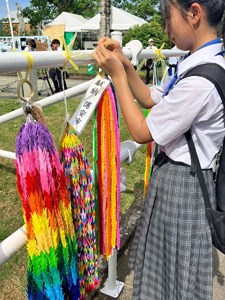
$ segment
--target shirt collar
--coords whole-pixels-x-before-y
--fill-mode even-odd
[[[222,51],[223,47],[223,44],[221,43],[217,43],[215,44],[209,45],[205,47],[199,49],[189,56],[180,62],[178,68],[178,77],[189,70],[195,66],[204,62],[215,56]]]

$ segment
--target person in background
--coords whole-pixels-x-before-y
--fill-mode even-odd
[[[26,45],[27,45],[24,50],[24,51],[31,52],[35,50],[36,48],[36,43],[34,39],[32,39],[28,38],[27,40],[26,38]]]
[[[168,73],[169,71],[169,76],[171,76],[175,74],[177,70],[177,64],[180,59],[180,57],[178,56],[174,56],[176,57],[169,57],[169,68]],[[170,50],[178,50],[178,47],[177,49],[176,45]]]
[[[55,89],[54,93],[57,93],[63,91],[62,80],[62,76],[61,72],[62,68],[51,68],[49,71],[49,75],[53,82]],[[50,48],[51,46],[52,51],[62,51],[62,49],[60,46],[60,42],[58,39],[54,39],[51,43]],[[63,72],[63,77],[64,87],[65,91],[67,89],[67,85],[65,80],[66,74],[66,72]]]
[[[147,59],[145,63],[145,67],[147,67],[146,80],[146,84],[149,84],[150,80],[150,70],[153,70],[154,66],[154,64],[153,59],[149,58],[150,59]],[[148,42],[149,44],[149,46],[145,49],[157,49],[157,47],[153,46],[153,41],[154,43],[153,39],[150,38]]]

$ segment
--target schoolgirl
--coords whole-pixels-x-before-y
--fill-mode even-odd
[[[225,68],[225,63],[222,54],[222,44],[217,36],[217,29],[221,22],[224,10],[223,0],[161,0],[161,11],[166,23],[166,31],[174,44],[181,50],[189,50],[190,54],[179,63],[177,72],[170,82],[166,82],[162,87],[153,87],[149,90],[139,78],[128,60],[124,56],[118,43],[114,41],[106,42],[107,38],[102,38],[94,55],[99,65],[113,80],[127,126],[135,141],[145,143],[155,140],[161,147],[163,151],[156,159],[133,244],[130,257],[130,266],[134,269],[133,300],[151,299],[156,300],[212,300],[212,247],[210,231],[206,220],[203,197],[197,177],[190,172],[190,155],[184,134],[190,128],[206,182],[212,206],[216,207],[212,171],[213,161],[222,144],[225,133],[224,124],[223,106],[215,86],[209,81],[204,78],[195,76],[180,80],[188,70],[197,65],[210,62],[218,64]],[[144,118],[133,100],[133,96],[137,99],[142,107],[152,109],[148,117]]]

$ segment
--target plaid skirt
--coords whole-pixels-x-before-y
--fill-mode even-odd
[[[200,186],[197,177],[190,174],[190,167],[183,165],[177,165],[167,160],[165,154],[161,153],[156,160],[150,182],[147,191],[142,211],[137,227],[129,260],[129,267],[134,270],[133,295],[132,300],[212,300],[212,245],[210,231],[205,215],[204,202]],[[216,206],[214,190],[213,175],[211,170],[203,171],[212,206]]]

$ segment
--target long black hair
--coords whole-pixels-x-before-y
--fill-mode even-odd
[[[33,39],[31,39],[30,42],[30,46],[34,49],[36,49],[36,41]]]
[[[164,23],[166,23],[170,24],[170,13],[171,5],[177,7],[179,7],[181,12],[185,19],[186,17],[187,11],[188,11],[193,3],[197,3],[203,7],[206,11],[208,17],[208,21],[209,25],[217,29],[220,36],[221,35],[222,35],[224,43],[225,43],[225,22],[223,17],[224,13],[225,5],[225,0],[160,0],[160,5],[161,11],[164,21]]]

